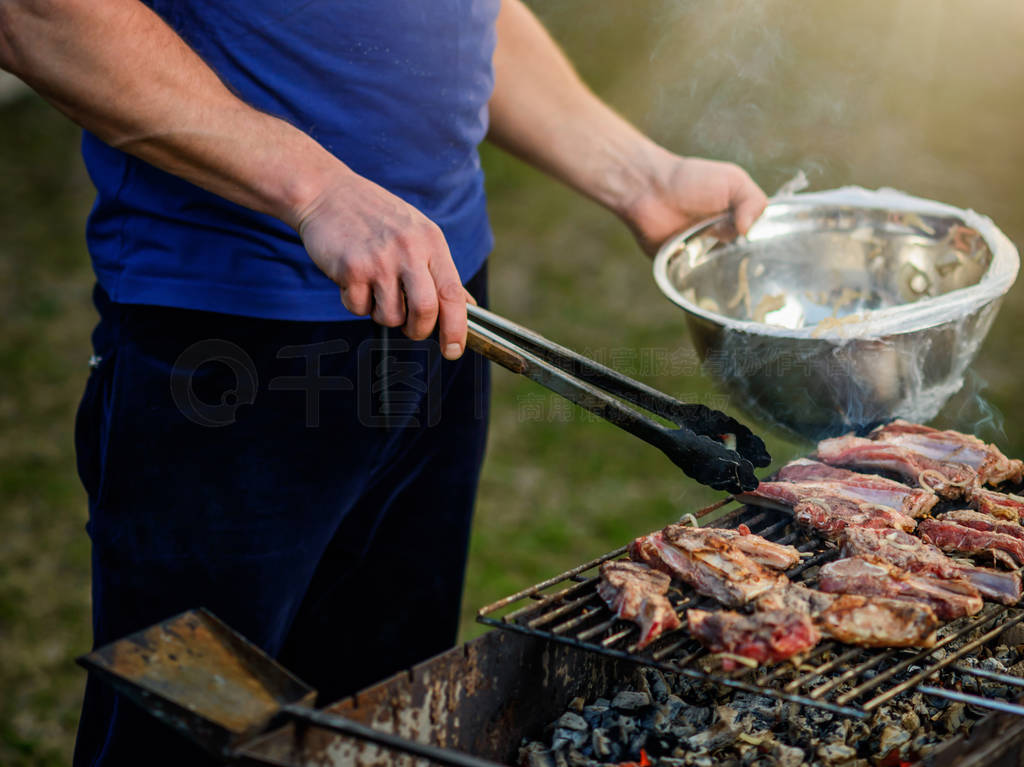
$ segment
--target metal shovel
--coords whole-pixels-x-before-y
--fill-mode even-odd
[[[246,743],[267,730],[290,720],[319,727],[443,764],[458,767],[499,767],[497,763],[457,751],[425,744],[374,729],[341,716],[311,708],[317,692],[206,610],[191,610],[105,646],[79,658],[77,662],[159,719],[218,757],[228,759],[239,756]]]

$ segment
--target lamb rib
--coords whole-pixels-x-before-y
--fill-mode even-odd
[[[690,609],[686,615],[689,632],[710,652],[723,652],[748,658],[760,664],[782,661],[813,648],[820,641],[821,635],[808,616],[786,610],[766,611],[748,615],[729,610],[713,611]],[[728,671],[736,667],[736,662],[730,658],[722,658],[722,668]]]
[[[634,622],[640,627],[640,639],[637,644],[637,648],[643,648],[663,633],[681,627],[681,622],[666,595],[671,581],[670,576],[639,563],[621,560],[604,562],[600,568],[601,580],[597,586],[597,592],[618,617]]]
[[[722,536],[710,534],[711,528],[690,528],[679,525],[671,525],[665,529],[637,539],[631,544],[629,553],[631,558],[668,574],[692,586],[697,592],[715,599],[725,606],[737,607],[748,603],[786,579],[784,575],[763,566],[739,550]]]
[[[892,472],[905,478],[908,482],[933,490],[944,498],[958,498],[969,488],[977,484],[979,476],[969,466],[936,460],[911,447],[848,435],[824,440],[818,443],[816,455],[822,461],[831,465],[850,466],[863,469]]]
[[[951,522],[985,532],[993,532],[1011,536],[1020,540],[1024,540],[1024,528],[1017,521],[1007,521],[988,514],[967,510],[953,510],[939,515],[935,519]]]
[[[966,499],[971,507],[980,512],[996,517],[1018,522],[1024,519],[1024,497],[1014,494],[1004,493],[977,487],[972,489],[966,494]]]
[[[927,519],[922,521],[919,530],[921,537],[927,542],[937,546],[944,551],[948,552],[952,551],[972,555],[988,553],[1011,568],[1024,563],[1024,541],[1016,537],[999,532],[979,530],[950,520]]]
[[[825,592],[903,599],[925,604],[932,608],[940,619],[947,620],[975,614],[982,608],[983,602],[978,591],[968,582],[960,580],[945,580],[922,574],[913,574],[881,561],[853,557],[834,561],[822,566],[819,572],[819,588]]]
[[[869,436],[872,440],[911,446],[923,454],[938,461],[969,466],[977,475],[981,483],[995,485],[1006,481],[1021,482],[1024,471],[1024,462],[1009,458],[994,445],[985,443],[977,437],[952,430],[941,430],[900,420],[896,420],[873,431]]]
[[[682,537],[688,540],[708,540],[713,539],[727,543],[763,566],[782,571],[787,570],[800,562],[800,552],[795,547],[776,543],[754,533],[744,524],[740,524],[736,529],[722,528],[697,528],[680,524],[673,524],[666,527],[663,531],[670,541]]]
[[[777,480],[792,482],[836,482],[842,484],[851,496],[865,502],[892,508],[914,518],[923,517],[938,503],[939,497],[929,489],[914,487],[876,475],[855,472],[808,459],[798,459],[781,468],[776,475]]]
[[[774,589],[758,599],[755,605],[757,610],[783,610],[808,615],[821,633],[838,641],[858,646],[881,647],[931,646],[935,640],[934,633],[939,624],[939,619],[928,605],[899,599],[848,594],[833,594],[809,588],[803,584],[793,583]]]
[[[761,482],[756,489],[736,496],[743,503],[784,510],[792,511],[797,522],[832,537],[848,526],[861,526],[881,528],[894,528],[910,531],[914,530],[916,523],[914,519],[896,509],[864,500],[863,495],[851,489],[847,483],[833,480],[799,482]]]
[[[880,560],[910,572],[926,574],[948,580],[963,579],[969,582],[986,598],[1005,604],[1016,604],[1022,598],[1022,586],[1020,574],[967,565],[948,557],[937,547],[899,530],[875,530],[863,528],[847,528],[840,537],[842,557],[859,557],[871,560]]]

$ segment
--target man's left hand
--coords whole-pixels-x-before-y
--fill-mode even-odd
[[[631,229],[645,252],[653,256],[661,244],[671,236],[715,215],[728,211],[732,213],[731,222],[716,230],[727,239],[746,233],[763,211],[767,201],[764,193],[743,169],[731,163],[679,156],[658,148],[644,174],[647,181],[638,195],[620,214]]]

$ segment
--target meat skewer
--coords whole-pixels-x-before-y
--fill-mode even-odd
[[[597,586],[597,592],[618,617],[634,622],[640,627],[640,638],[636,648],[643,648],[663,633],[681,627],[681,622],[666,595],[671,581],[670,576],[639,563],[621,560],[604,562],[600,568],[601,580]]]
[[[761,482],[756,489],[736,496],[743,503],[790,511],[798,523],[831,537],[836,535],[848,526],[858,526],[901,529],[909,532],[916,528],[915,520],[897,509],[864,500],[864,495],[844,482],[823,480],[800,482]]]
[[[963,579],[969,582],[986,598],[1005,604],[1016,604],[1022,598],[1022,585],[1020,574],[969,565],[950,558],[939,549],[915,536],[896,530],[875,530],[863,528],[847,528],[840,537],[842,557],[859,557],[870,560],[880,560],[910,572],[926,574],[947,580]]]
[[[951,551],[972,555],[988,553],[1011,568],[1024,563],[1024,540],[999,532],[981,530],[948,520],[928,519],[921,522],[919,532],[923,540],[934,545],[947,552]]]
[[[798,459],[781,468],[775,476],[778,481],[797,482],[839,482],[852,498],[858,498],[864,502],[889,507],[915,518],[924,516],[936,505],[939,499],[937,495],[929,489],[909,486],[877,475],[859,473],[808,459]]]
[[[681,525],[671,525],[664,530],[637,539],[631,544],[629,553],[631,558],[668,574],[690,585],[699,593],[713,598],[727,607],[737,607],[748,603],[786,579],[784,575],[763,566],[736,548],[723,536],[713,534],[712,528],[692,528]]]
[[[795,583],[773,590],[757,600],[756,610],[785,610],[808,615],[822,634],[848,644],[871,647],[886,647],[931,646],[935,640],[934,634],[939,624],[939,619],[928,605],[900,599],[823,592]]]
[[[729,610],[713,611],[690,609],[686,615],[689,632],[709,651],[745,657],[758,664],[782,661],[809,650],[819,643],[821,635],[807,615],[786,610],[765,611],[748,615]],[[722,659],[722,668],[727,671],[736,667],[736,660],[727,657]]]
[[[881,561],[853,557],[838,560],[824,565],[819,572],[819,587],[822,591],[845,594],[857,594],[869,597],[885,597],[910,600],[928,605],[940,619],[949,620],[978,613],[984,604],[979,593],[969,582],[958,580],[945,580],[922,574],[913,574]]]

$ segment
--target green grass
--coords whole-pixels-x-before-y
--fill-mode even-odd
[[[1014,95],[1024,91],[1024,9],[997,3],[932,4],[924,0],[902,0],[881,17],[874,6],[735,1],[707,4],[646,0],[623,5],[564,0],[541,9],[595,90],[667,145],[687,153],[741,160],[769,191],[803,167],[817,189],[843,184],[890,185],[988,213],[1017,243],[1024,239],[1023,143],[1024,103]],[[75,474],[72,437],[74,411],[87,373],[91,275],[81,236],[91,193],[77,153],[78,131],[36,98],[28,98],[0,109],[0,424],[0,764],[14,767],[68,763],[84,676],[72,659],[88,647],[88,544],[84,533],[85,499]],[[621,544],[717,497],[677,472],[661,454],[605,423],[595,422],[533,384],[500,370],[495,373],[493,419],[474,529],[464,605],[463,638],[480,632],[472,617],[478,607]],[[621,225],[600,209],[491,149],[483,152],[497,242],[491,269],[493,305],[499,312],[681,398],[718,403],[705,377],[686,366],[691,350],[680,313],[658,294],[644,258]],[[1013,289],[978,360],[977,373],[989,383],[985,395],[1007,419],[1001,445],[1024,456],[1024,406],[1018,393],[1021,362],[1016,330],[1024,321],[1024,286]],[[943,420],[969,427],[984,416],[972,391],[948,407]],[[801,447],[772,438],[770,447],[779,461],[798,455]]]

